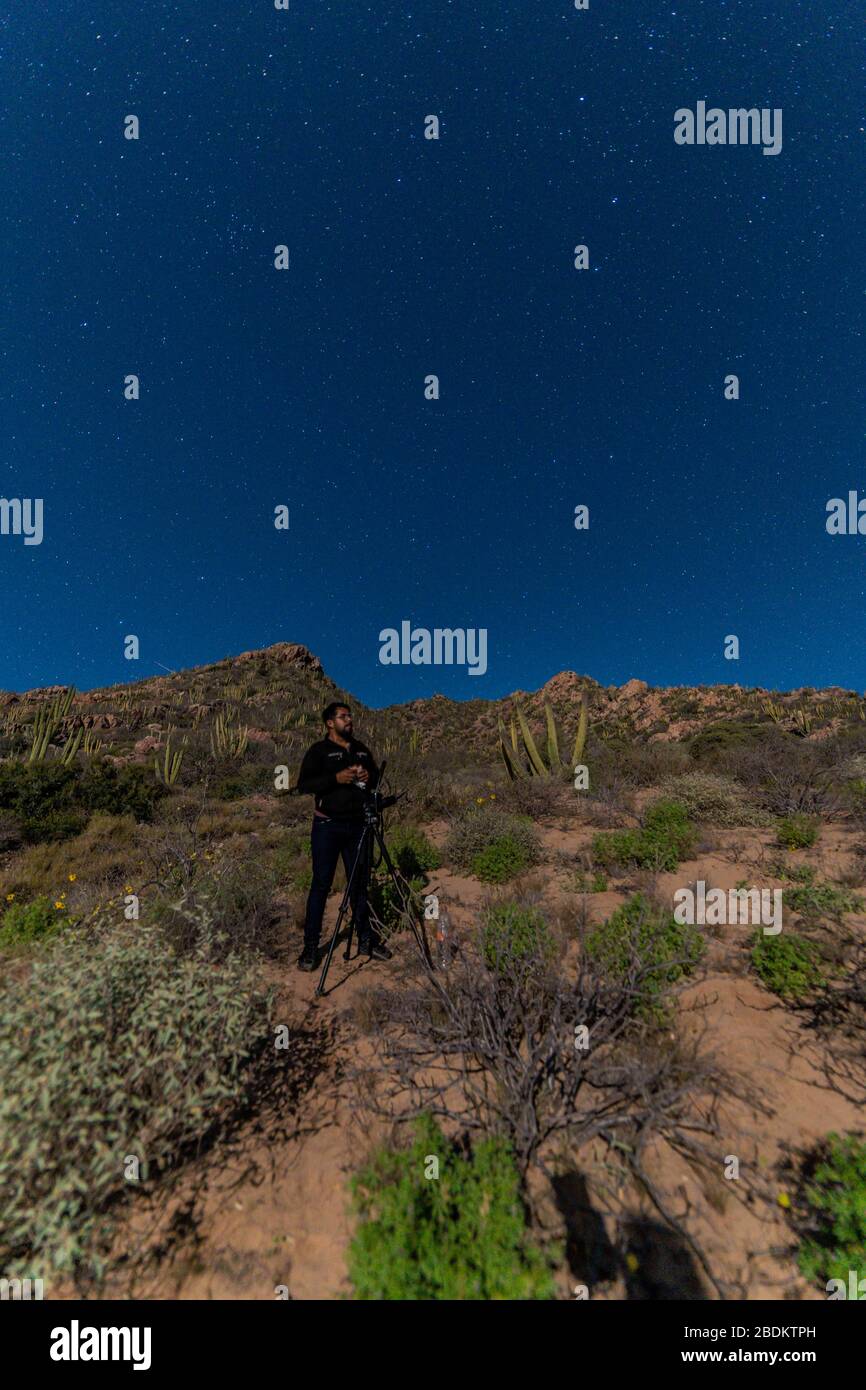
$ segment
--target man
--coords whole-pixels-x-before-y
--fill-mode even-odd
[[[297,963],[301,971],[314,971],[318,962],[318,946],[324,909],[333,881],[338,859],[342,857],[348,879],[355,863],[364,827],[363,816],[366,786],[377,786],[379,771],[370,750],[353,736],[353,719],[348,705],[333,702],[324,709],[322,717],[328,735],[308,750],[303,760],[298,780],[298,791],[316,796],[311,837],[313,878],[306,909],[303,951]],[[351,903],[360,952],[376,960],[389,960],[392,954],[375,936],[371,927],[367,897],[367,867],[361,864],[355,878]]]

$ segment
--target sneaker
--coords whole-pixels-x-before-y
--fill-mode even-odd
[[[318,954],[316,950],[306,947],[298,959],[297,966],[300,971],[310,972],[316,969],[318,961]]]
[[[381,961],[386,961],[393,958],[393,953],[381,943],[359,942],[359,955],[366,955],[371,959]]]

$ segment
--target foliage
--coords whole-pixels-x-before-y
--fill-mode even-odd
[[[176,1161],[190,1143],[202,1141],[244,1098],[251,1059],[267,1033],[266,999],[257,990],[253,967],[232,955],[216,966],[208,948],[212,926],[204,921],[199,951],[180,959],[158,932],[141,927],[110,927],[95,936],[76,933],[35,964],[27,978],[9,985],[0,1016],[0,1183],[4,1196],[0,1225],[0,1267],[8,1268],[24,1256],[54,1270],[98,1277],[104,1270],[112,1232],[110,1203],[131,1186],[124,1178],[128,1157],[139,1158],[143,1175],[151,1176]]]
[[[55,938],[68,924],[70,920],[65,905],[59,900],[44,896],[40,896],[27,903],[14,903],[7,908],[0,919],[0,949],[39,946]]]
[[[767,936],[760,930],[756,933],[751,952],[751,959],[757,974],[766,988],[785,1000],[796,1001],[808,996],[823,983],[825,978],[821,963],[821,955],[815,943],[796,933],[784,931],[775,936]]]
[[[815,817],[802,813],[795,813],[780,820],[778,824],[778,839],[780,844],[790,850],[809,848],[814,845],[818,837],[820,827],[820,823]]]
[[[494,904],[487,908],[482,919],[482,949],[485,962],[490,969],[495,971],[512,962],[524,962],[536,958],[548,960],[554,952],[555,944],[549,928],[541,912],[536,908],[509,901]]]
[[[850,1271],[856,1271],[858,1281],[866,1276],[866,1144],[859,1136],[831,1133],[807,1161],[803,1198],[808,1214],[802,1223],[803,1234],[797,1260],[805,1276],[824,1285],[831,1279],[842,1280],[847,1289]]]
[[[466,1153],[452,1146],[432,1119],[425,1115],[416,1122],[412,1147],[401,1150],[379,1148],[350,1185],[360,1224],[349,1249],[349,1274],[358,1300],[536,1300],[556,1297],[550,1260],[529,1237],[520,1198],[519,1174],[507,1146],[500,1138],[484,1138]],[[426,1176],[432,1158],[438,1159],[438,1178]]]
[[[586,953],[603,972],[616,980],[626,980],[636,967],[642,974],[634,995],[638,1013],[646,1019],[663,1020],[669,1013],[666,998],[670,985],[691,974],[704,955],[705,943],[696,925],[678,923],[671,914],[650,902],[643,893],[633,895],[604,922],[593,929],[586,938]]]
[[[446,840],[444,852],[446,860],[457,869],[470,870],[476,856],[500,839],[507,837],[524,852],[526,866],[537,862],[540,856],[540,843],[533,824],[528,817],[504,813],[486,806],[480,807],[474,805],[461,811],[454,817]]]
[[[471,861],[470,870],[472,874],[483,882],[494,883],[505,883],[523,871],[528,866],[527,849],[511,835],[504,835],[493,841],[475,855]]]
[[[732,779],[721,775],[699,771],[694,771],[669,779],[662,787],[663,793],[680,804],[691,818],[723,827],[767,825],[769,818],[764,811],[746,802],[744,789]]]
[[[602,868],[609,869],[616,866],[633,866],[656,871],[674,871],[682,859],[687,859],[694,847],[697,837],[686,810],[680,803],[663,799],[652,804],[645,812],[641,828],[603,833],[594,837],[592,848],[593,860]]]

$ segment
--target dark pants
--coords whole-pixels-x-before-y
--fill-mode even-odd
[[[307,902],[304,935],[305,950],[315,950],[318,944],[326,901],[332,885],[338,861],[342,857],[347,877],[352,873],[364,827],[362,822],[325,818],[315,815],[311,835],[312,859],[312,884]],[[372,938],[367,897],[368,870],[362,862],[355,875],[351,903],[359,944],[366,950]]]

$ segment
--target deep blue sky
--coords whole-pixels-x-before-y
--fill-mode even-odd
[[[860,0],[594,0],[584,14],[568,0],[293,0],[287,14],[267,0],[37,0],[0,19],[4,105],[0,126],[0,216],[3,275],[0,496],[45,498],[43,545],[0,535],[0,689],[70,681],[82,687],[141,678],[287,639],[309,645],[336,681],[374,705],[440,692],[460,698],[536,687],[563,667],[614,682],[866,686],[865,537],[829,537],[826,500],[866,486],[864,443],[864,47]],[[489,672],[378,665],[378,632],[406,618],[423,627],[487,627]],[[709,105],[783,108],[783,149],[676,146],[675,109]],[[124,401],[123,377],[141,375],[142,400]],[[740,402],[723,400],[726,373],[741,375]],[[588,243],[592,270],[573,270],[572,248]],[[140,636],[141,661],[123,660],[124,634]],[[273,530],[273,507],[290,506],[289,534]],[[290,271],[273,270],[275,244],[290,246]],[[440,116],[441,140],[423,140],[424,116]],[[726,634],[740,636],[740,662],[723,660]],[[424,401],[426,374],[440,375],[441,400]],[[140,116],[140,141],[122,138],[127,113]],[[574,531],[576,504],[590,506],[590,531]]]

